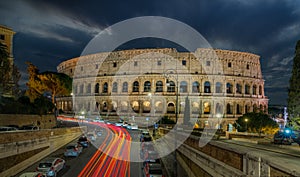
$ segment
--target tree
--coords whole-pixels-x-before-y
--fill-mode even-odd
[[[27,62],[28,67],[27,70],[29,74],[29,80],[26,85],[28,86],[28,89],[25,94],[29,96],[31,101],[35,100],[37,98],[46,93],[51,93],[52,103],[55,104],[55,97],[58,96],[70,95],[72,88],[72,79],[67,75],[66,74],[47,71],[40,74],[38,68],[31,63]]]
[[[0,92],[2,92],[7,89],[7,84],[10,79],[10,72],[11,68],[9,60],[9,54],[7,50],[7,46],[3,44],[0,41],[0,90],[1,88]]]
[[[290,118],[291,124],[293,124],[297,129],[297,126],[299,130],[299,126],[296,120],[298,120],[300,117],[300,40],[296,43],[295,54],[293,61],[293,65],[292,72],[289,82],[288,99],[288,113]]]
[[[270,116],[266,114],[261,112],[259,113],[251,112],[253,113],[249,113],[242,115],[244,116],[239,117],[235,124],[235,126],[240,132],[246,131],[246,126],[247,128],[247,132],[259,133],[260,134],[262,133],[273,134],[277,131],[279,126],[278,126],[276,122],[269,117]],[[246,120],[247,118],[247,122]]]
[[[39,72],[38,68],[36,66],[29,62],[26,62],[27,66],[27,71],[29,75],[28,83],[27,81],[26,85],[28,88],[25,94],[30,98],[31,102],[32,102],[41,95],[43,95],[44,90],[43,89],[42,83],[38,76]]]
[[[35,109],[35,113],[39,114],[40,115],[44,115],[52,111],[54,108],[55,107],[53,103],[45,97],[44,96],[40,96],[40,97],[35,99],[33,103]]]

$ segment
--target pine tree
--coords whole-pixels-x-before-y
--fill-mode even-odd
[[[298,120],[300,116],[300,39],[297,43],[295,50],[295,55],[293,61],[292,75],[291,75],[290,79],[289,83],[290,82],[288,93],[288,110],[289,118],[291,122],[292,125],[297,129],[296,127],[299,126],[299,125],[296,120]]]
[[[72,88],[72,79],[67,75],[66,74],[47,71],[42,73],[39,73],[39,71],[37,67],[31,63],[27,62],[28,67],[27,69],[29,76],[29,80],[26,84],[28,88],[27,92],[26,90],[26,95],[30,97],[31,102],[37,98],[38,98],[46,92],[51,93],[52,99],[52,103],[55,104],[55,97],[58,96],[70,95]]]

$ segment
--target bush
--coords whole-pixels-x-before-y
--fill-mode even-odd
[[[160,124],[176,124],[176,122],[168,118],[170,117],[167,116],[165,116],[160,119]]]

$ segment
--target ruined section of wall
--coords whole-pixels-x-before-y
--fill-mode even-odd
[[[56,118],[54,114],[48,115],[36,115],[18,114],[0,114],[0,126],[15,125],[16,125],[20,127],[26,125],[33,125],[37,126],[41,129],[46,129],[53,128],[55,125],[56,127]]]

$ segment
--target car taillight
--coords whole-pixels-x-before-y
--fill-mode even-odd
[[[75,151],[78,151],[78,148],[74,148]]]

